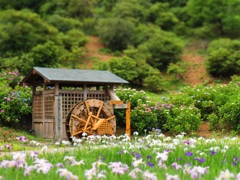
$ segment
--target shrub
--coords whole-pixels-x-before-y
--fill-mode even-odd
[[[144,80],[144,87],[150,91],[157,93],[164,91],[163,85],[163,81],[160,75],[153,75],[146,77]]]
[[[235,96],[228,102],[220,107],[219,110],[220,122],[219,122],[222,129],[231,130],[233,130],[239,133],[240,133],[240,100],[239,96]]]
[[[188,134],[193,132],[194,131],[199,129],[201,122],[201,115],[198,109],[193,106],[182,106],[180,107],[173,107],[167,114],[167,119],[165,124],[163,125],[164,129],[165,130],[166,130],[173,134],[179,134],[182,132],[188,133]]]
[[[113,58],[109,60],[108,64],[110,71],[124,79],[130,82],[134,80],[134,79],[138,77],[138,73],[136,67],[136,62],[132,59],[128,57],[124,56],[125,57],[117,58]]]
[[[167,73],[168,73],[175,76],[176,79],[183,79],[183,76],[184,74],[187,70],[190,65],[188,62],[184,61],[180,61],[176,63],[170,63],[168,67],[167,68]]]
[[[179,61],[180,61],[182,55],[183,49],[183,45],[182,41],[178,38],[177,38],[175,34],[167,32],[161,31],[158,33],[156,33],[144,43],[141,44],[138,48],[140,53],[146,52],[151,54],[148,58],[147,56],[146,62],[151,65],[151,66],[160,70],[166,70],[167,66],[171,63],[175,63]]]
[[[49,24],[55,27],[61,32],[67,32],[73,29],[80,29],[82,27],[82,23],[79,21],[75,19],[71,18],[67,18],[54,14],[56,15],[49,16],[47,19],[48,24]]]
[[[31,52],[30,55],[31,58],[34,59],[34,64],[35,66],[44,67],[52,67],[57,65],[59,58],[60,51],[56,45],[52,42],[50,41],[44,44],[40,44],[34,47]]]
[[[142,104],[145,104],[149,102],[147,97],[145,91],[141,90],[142,91],[137,91],[136,89],[126,88],[119,88],[115,90],[118,97],[124,102],[125,102],[129,101],[131,104],[131,108],[134,108]]]
[[[1,103],[0,110],[1,108],[0,117],[0,124],[7,125],[14,123],[16,123],[21,122],[21,118],[30,113],[31,113],[31,105],[32,101],[31,96],[31,89],[27,87],[16,86],[14,90],[13,91],[8,93],[9,94],[2,99],[1,98]]]
[[[126,49],[127,45],[129,45],[131,41],[131,36],[132,38],[134,28],[134,24],[130,21],[118,18],[111,18],[107,19],[103,19],[99,20],[99,23],[97,27],[98,32],[101,39],[105,45],[113,50],[118,50],[122,51],[122,50]]]
[[[21,122],[22,118],[27,115],[31,113],[32,108],[31,107],[32,101],[31,88],[19,86],[18,83],[20,79],[20,77],[17,71],[3,70],[1,71],[0,82],[0,124],[3,125],[9,125],[13,123],[20,122]]]
[[[238,73],[240,70],[240,60],[239,62],[240,54],[239,52],[240,48],[240,41],[238,40],[223,39],[219,39],[214,41],[209,44],[207,57],[206,62],[206,68],[208,72],[214,76],[223,77],[229,77],[233,75]]]
[[[238,104],[239,98],[240,88],[239,83],[240,85],[240,79],[238,76],[234,76],[232,82],[226,85],[216,85],[213,87],[197,86],[193,88],[191,87],[186,87],[182,89],[180,93],[171,95],[170,98],[165,102],[171,103],[175,105],[175,107],[181,107],[181,104],[187,107],[193,107],[197,108],[201,116],[201,119],[210,122],[210,129],[215,130],[219,130],[223,129],[232,130],[239,133],[239,102]],[[177,118],[181,117],[181,113],[177,111],[174,113],[178,114],[179,113],[178,117],[171,119],[171,116],[168,117],[166,122],[169,123],[174,122],[173,124],[178,122]],[[165,127],[168,126],[170,131],[174,130],[175,126],[165,125]]]
[[[152,105],[152,107],[148,105],[144,104],[141,105],[136,107],[131,111],[131,127],[132,131],[136,131],[142,134],[147,130],[148,131],[152,130],[152,128],[158,128],[156,127],[157,121],[157,117],[156,113],[155,113],[151,110],[155,108]]]
[[[118,97],[124,102],[130,102],[131,108],[132,109],[134,109],[136,107],[142,105],[140,104],[144,104],[148,103],[148,97],[147,97],[145,92],[143,91],[137,91],[136,89],[126,88],[119,88],[115,90]],[[125,126],[125,119],[126,113],[125,115],[125,110],[121,109],[116,109],[115,112],[114,112],[117,118],[118,123],[117,124],[121,126]],[[132,122],[131,123],[132,125]]]

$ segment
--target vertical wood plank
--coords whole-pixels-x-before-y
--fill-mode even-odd
[[[83,88],[84,90],[83,100],[87,100],[87,95],[88,91],[87,86],[85,83]]]
[[[126,133],[130,138],[131,133],[130,120],[130,111],[131,109],[130,102],[127,102],[126,115]]]
[[[43,87],[43,88],[42,92],[43,90],[42,94],[43,92],[42,98],[42,103],[43,101],[42,106],[42,134],[44,138],[45,136],[45,131],[44,130],[45,124],[44,120],[45,122],[44,118],[45,120],[45,95],[46,85],[44,82]]]

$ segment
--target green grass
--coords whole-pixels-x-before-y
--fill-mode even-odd
[[[2,152],[15,151],[30,150],[37,149],[37,147],[33,147],[35,146],[29,144],[30,141],[36,141],[40,143],[41,144],[49,144],[53,142],[53,141],[48,140],[37,136],[35,136],[25,131],[15,129],[3,126],[4,127],[0,127],[0,147],[2,147]],[[23,136],[27,138],[28,140],[28,142],[24,143],[19,140],[15,139],[18,137],[20,137]],[[4,147],[7,145],[11,146],[11,149],[8,149]]]

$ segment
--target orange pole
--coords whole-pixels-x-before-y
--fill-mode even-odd
[[[126,133],[130,138],[131,133],[130,120],[130,111],[131,109],[130,102],[127,102],[126,115]]]

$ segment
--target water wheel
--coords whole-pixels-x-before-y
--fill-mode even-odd
[[[111,135],[115,134],[116,130],[116,119],[114,115],[113,114],[112,107],[100,100],[95,99],[91,99],[89,100],[81,101],[74,106],[72,107],[67,116],[66,123],[66,127],[67,135],[70,139],[71,136],[77,137],[81,137],[83,133],[87,133],[87,135]]]

